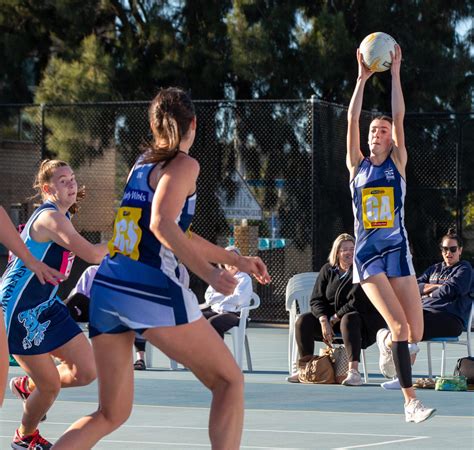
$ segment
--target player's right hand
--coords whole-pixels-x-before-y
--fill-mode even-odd
[[[365,81],[371,77],[375,72],[371,71],[365,64],[363,59],[363,55],[358,47],[356,54],[357,59],[358,63],[358,77],[364,80]]]
[[[50,267],[44,263],[36,259],[29,264],[25,264],[29,269],[35,273],[41,284],[45,284],[47,282],[51,284],[56,285],[67,277],[62,273]]]

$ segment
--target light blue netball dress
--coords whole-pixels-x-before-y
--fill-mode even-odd
[[[115,220],[113,237],[109,243],[109,254],[104,258],[95,277],[91,290],[90,319],[90,337],[105,333],[120,333],[132,330],[141,333],[149,328],[187,324],[202,317],[196,297],[191,290],[181,284],[178,278],[179,274],[178,262],[174,254],[161,243],[150,230],[151,206],[154,192],[149,183],[149,177],[156,164],[143,164],[140,157],[132,170],[125,188],[123,198]],[[176,222],[184,233],[189,229],[195,209],[196,193],[186,198]]]
[[[357,283],[379,273],[385,273],[389,277],[401,277],[415,274],[406,231],[404,224],[404,202],[406,190],[406,182],[400,174],[390,155],[380,166],[372,164],[369,158],[364,158],[359,167],[355,176],[350,185],[353,203],[353,209],[355,221],[354,227],[356,240],[354,258],[353,282]]]
[[[34,273],[27,268],[20,259],[12,254],[1,282],[0,292],[4,314],[10,354],[23,355],[32,355],[48,353],[61,346],[82,331],[70,315],[68,309],[56,294],[59,287],[48,283],[42,285]],[[32,254],[38,259],[68,276],[72,267],[74,256],[71,252],[52,241],[46,242],[38,242],[32,239],[30,232],[31,227],[37,218],[45,211],[58,211],[57,206],[51,202],[44,202],[31,216],[21,234],[23,241]],[[69,213],[65,215],[70,218]]]

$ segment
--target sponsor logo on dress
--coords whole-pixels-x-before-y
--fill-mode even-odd
[[[392,167],[390,167],[384,170],[385,177],[387,181],[391,181],[395,180],[395,178],[394,171]]]
[[[126,201],[132,201],[145,203],[148,200],[148,196],[146,192],[138,190],[132,190],[134,189],[127,191],[124,195],[123,200]]]

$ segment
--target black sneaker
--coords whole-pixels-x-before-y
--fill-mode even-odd
[[[46,450],[51,449],[53,444],[48,441],[41,436],[38,429],[33,433],[33,434],[21,437],[20,436],[17,428],[12,444],[11,442],[11,449],[18,449],[41,450]]]

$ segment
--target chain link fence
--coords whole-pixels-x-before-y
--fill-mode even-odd
[[[285,290],[288,279],[295,273],[318,270],[326,260],[333,240],[341,232],[354,232],[348,174],[345,164],[346,107],[312,100],[293,101],[195,101],[198,121],[198,132],[191,153],[200,163],[197,210],[193,226],[195,232],[220,245],[238,244],[244,254],[259,255],[268,266],[273,279],[269,286],[254,286],[262,301],[260,308],[253,311],[253,321],[284,323],[289,319],[285,307]],[[40,161],[47,156],[67,160],[74,168],[78,182],[86,186],[86,196],[74,221],[76,227],[89,241],[99,242],[110,238],[114,217],[130,167],[151,138],[147,117],[148,102],[56,105],[0,105],[0,204],[8,210],[16,224],[25,222],[38,201],[31,187]],[[440,258],[437,243],[449,226],[456,225],[465,239],[465,257],[472,261],[474,253],[474,151],[474,115],[433,115],[407,114],[405,122],[406,137],[409,154],[406,222],[413,250],[416,270],[420,271]],[[87,264],[78,260],[69,280],[61,288],[60,295],[66,295]],[[370,121],[376,114],[363,111],[361,119],[361,142],[365,143]],[[192,287],[202,302],[207,285],[196,277],[191,276]]]

